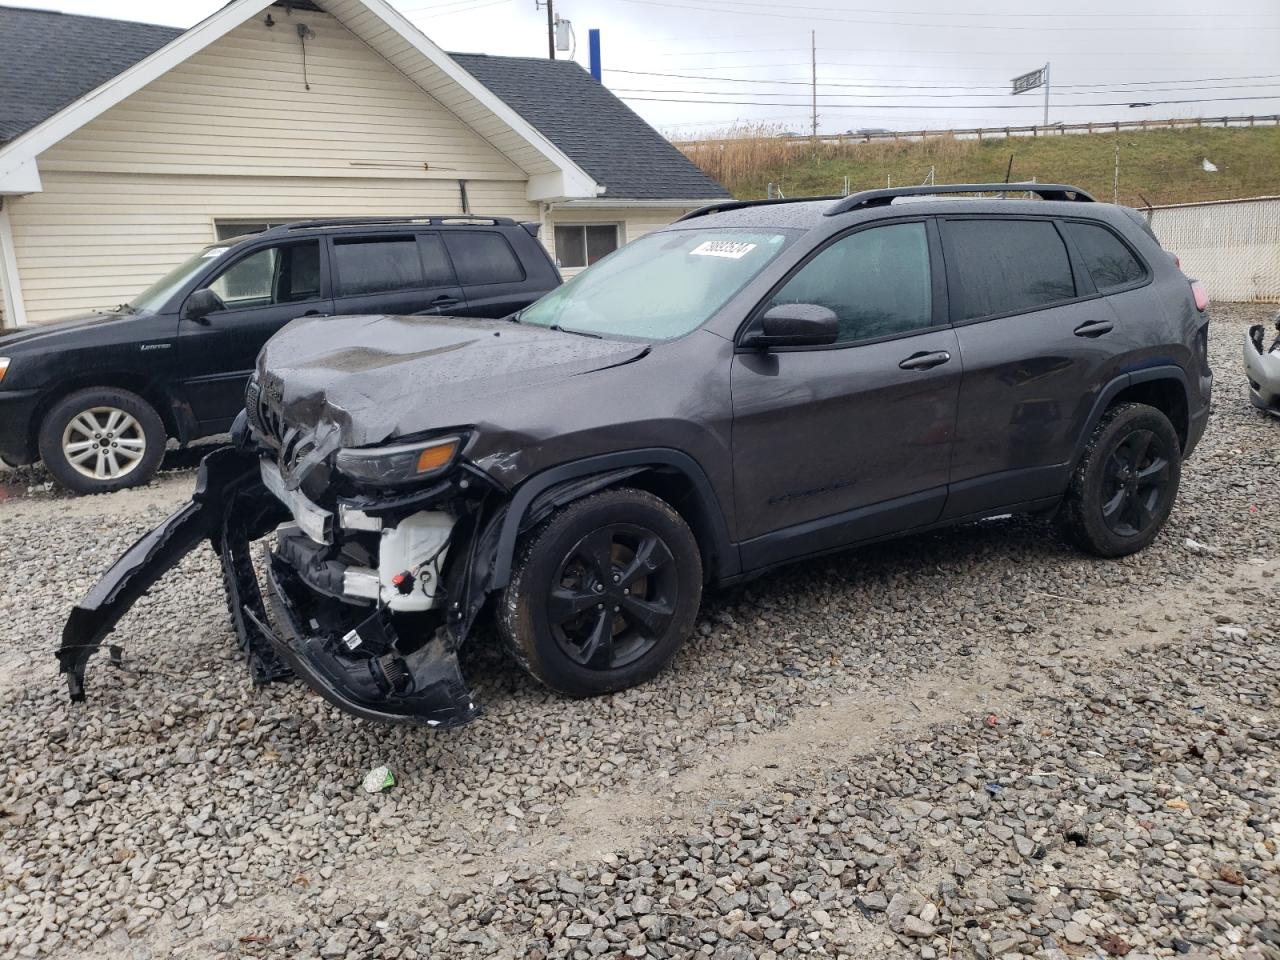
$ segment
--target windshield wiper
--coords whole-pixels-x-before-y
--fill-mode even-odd
[[[120,313],[133,314],[138,312],[138,308],[129,303],[122,303],[116,307],[110,312]]]
[[[603,339],[602,335],[585,331],[568,329],[556,324],[548,326],[549,330],[596,339]]]
[[[502,318],[504,320],[518,324],[522,322],[521,318],[524,312],[523,309],[517,311]]]

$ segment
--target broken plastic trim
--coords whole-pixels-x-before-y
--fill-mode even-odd
[[[222,559],[225,583],[233,595],[235,611],[261,607],[261,598],[247,558],[247,540],[262,533],[244,527],[249,517],[232,508],[241,495],[259,491],[256,499],[261,500],[257,458],[228,445],[214,450],[202,460],[192,500],[143,537],[121,556],[71,612],[64,627],[61,646],[56,654],[73,702],[85,700],[84,678],[88,660],[136,600],[202,541],[209,539]],[[235,623],[255,677],[261,682],[287,675],[275,655],[270,643],[255,631],[243,627],[238,616]],[[258,522],[271,522],[272,516],[260,517]]]

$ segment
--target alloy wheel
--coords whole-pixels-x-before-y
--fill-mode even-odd
[[[1162,501],[1170,489],[1170,455],[1159,436],[1151,430],[1139,429],[1128,434],[1115,448],[1107,459],[1104,472],[1102,494],[1102,516],[1107,527],[1117,536],[1132,537],[1142,534],[1154,523]]]
[[[647,529],[633,524],[612,524],[590,532],[570,549],[560,564],[545,608],[556,643],[569,658],[592,671],[622,668],[643,656],[655,646],[670,627],[678,599],[678,576],[673,554],[661,537]]]
[[[146,452],[147,441],[141,424],[133,415],[116,407],[101,406],[91,408],[73,416],[64,428],[62,436],[62,452],[68,463],[78,472],[86,477],[97,480],[116,480],[132,472],[141,462]]]

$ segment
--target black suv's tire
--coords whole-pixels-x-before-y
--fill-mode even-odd
[[[642,683],[660,672],[692,630],[701,599],[702,567],[696,540],[680,515],[661,499],[640,490],[627,488],[603,491],[566,506],[529,534],[518,549],[510,584],[503,593],[497,618],[500,633],[520,664],[547,687],[570,696],[583,697],[609,693]]]
[[[71,394],[55,404],[44,417],[39,431],[38,444],[42,461],[60,485],[79,494],[105,493],[143,484],[149,481],[160,464],[166,444],[166,432],[160,417],[151,405],[134,393],[118,388],[101,387],[81,390]]]
[[[1181,449],[1178,435],[1167,417],[1155,407],[1137,403],[1122,403],[1108,410],[1095,429],[1074,474],[1058,519],[1064,534],[1083,549],[1104,557],[1119,557],[1139,551],[1149,545],[1166,522],[1176,498],[1181,473]]]

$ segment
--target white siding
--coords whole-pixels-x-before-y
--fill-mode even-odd
[[[458,184],[448,181],[294,177],[209,177],[201,176],[49,173],[44,178],[44,192],[15,199],[10,207],[29,323],[37,323],[126,301],[215,238],[214,219],[279,221],[312,217],[460,213]],[[537,208],[525,200],[525,181],[470,181],[468,191],[472,213],[537,220]]]
[[[290,15],[273,6],[274,28],[265,27],[262,16],[253,18],[74,133],[39,157],[41,172],[93,170],[136,174],[141,172],[216,175],[358,176],[424,180],[493,179],[508,181],[527,177],[515,164],[328,14],[297,12]],[[315,33],[306,43],[306,89],[297,23],[306,23]]]
[[[649,208],[635,207],[603,208],[597,207],[576,209],[571,207],[552,209],[547,216],[545,229],[542,239],[553,259],[556,257],[554,237],[556,225],[615,223],[620,224],[620,244],[625,244],[639,238],[652,231],[667,225],[699,205],[693,204],[686,208],[657,207]],[[581,268],[562,268],[561,272],[566,279],[581,272]]]

